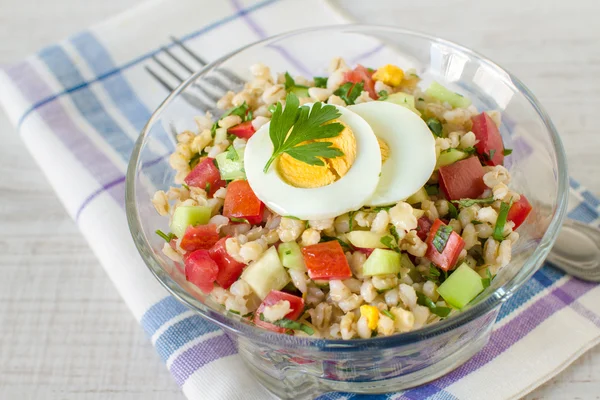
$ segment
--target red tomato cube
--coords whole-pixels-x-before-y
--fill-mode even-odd
[[[206,190],[208,186],[209,196],[212,196],[217,189],[226,185],[225,181],[221,180],[220,172],[215,163],[214,158],[206,157],[201,160],[187,176],[184,180],[187,185],[191,187],[198,187]]]
[[[210,256],[208,250],[197,250],[190,253],[184,258],[186,279],[207,294],[211,292],[213,288],[213,283],[216,279],[218,274],[218,267],[215,261]]]
[[[427,217],[423,216],[424,217],[420,217],[417,221],[418,224],[416,229],[417,233],[417,235],[421,240],[425,241],[430,231],[432,224],[432,222]]]
[[[378,99],[378,95],[375,90],[374,86],[375,84],[372,78],[373,72],[370,72],[368,69],[361,65],[357,65],[357,66],[354,70],[346,72],[344,75],[344,82],[351,82],[356,83],[363,82],[364,86],[364,90],[368,92],[370,97],[373,99]]]
[[[431,228],[426,242],[428,246],[426,257],[432,262],[444,271],[452,270],[456,265],[459,256],[465,245],[464,241],[460,235],[453,231],[451,233],[442,252],[440,253],[433,243],[436,234],[441,226],[446,226],[440,219],[436,219]]]
[[[521,195],[519,201],[513,203],[509,211],[507,218],[509,220],[516,224],[513,229],[516,229],[525,221],[532,210],[532,206],[524,195]]]
[[[225,242],[228,237],[223,237],[209,250],[209,255],[217,264],[219,269],[216,281],[221,287],[228,289],[239,277],[243,271],[245,264],[234,259],[226,250]]]
[[[280,327],[268,322],[260,320],[260,315],[267,306],[271,306],[280,301],[289,301],[291,310],[288,314],[285,315],[285,318],[291,320],[295,320],[300,317],[304,310],[304,300],[300,297],[289,294],[284,292],[272,290],[263,301],[255,313],[254,320],[255,325],[280,333],[285,333],[285,328]]]
[[[247,121],[234,126],[228,129],[228,133],[232,134],[240,138],[245,139],[249,139],[256,131],[252,124],[252,121]]]
[[[483,181],[484,170],[478,158],[476,157],[472,157],[459,161],[447,166],[439,167],[439,178],[440,188],[443,192],[447,200],[457,200],[465,198],[478,198],[484,191],[486,187]]]
[[[314,280],[325,280],[344,279],[352,277],[352,273],[342,247],[338,241],[329,241],[312,245],[302,248],[302,253],[308,272],[309,277]]]
[[[246,219],[249,223],[254,225],[262,223],[264,208],[264,204],[256,197],[249,184],[245,179],[231,182],[227,187],[227,190],[223,208],[223,215],[229,218],[233,217],[235,218]]]
[[[207,224],[209,225],[188,226],[179,246],[185,251],[190,252],[201,249],[205,250],[209,249],[220,239],[216,224]]]
[[[504,147],[502,139],[497,126],[487,113],[483,112],[480,114],[472,117],[472,131],[475,135],[478,141],[475,145],[475,148],[485,164],[490,166],[503,165],[504,157]]]

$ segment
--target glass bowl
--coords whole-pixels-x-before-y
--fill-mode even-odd
[[[553,124],[532,93],[515,77],[484,57],[459,45],[430,36],[391,27],[360,25],[342,25],[301,30],[276,36],[242,48],[212,63],[193,75],[172,93],[154,113],[136,143],[127,174],[127,215],[133,238],[144,261],[157,278],[175,297],[207,319],[219,325],[238,346],[240,353],[250,370],[263,385],[283,398],[306,398],[330,391],[373,393],[394,391],[419,385],[445,374],[468,360],[486,344],[501,305],[540,267],[554,242],[566,210],[568,187],[564,150]],[[273,333],[256,327],[234,314],[226,312],[186,281],[178,266],[162,254],[163,240],[154,233],[157,229],[168,230],[167,219],[158,215],[151,204],[153,193],[160,189],[166,190],[173,183],[174,173],[165,160],[174,149],[173,134],[186,129],[196,130],[193,117],[209,111],[218,116],[223,112],[212,106],[192,106],[190,99],[202,97],[199,88],[214,88],[212,82],[230,72],[248,81],[252,79],[248,68],[257,61],[268,65],[274,73],[288,71],[293,75],[323,76],[333,56],[341,56],[349,63],[375,67],[390,63],[406,69],[414,67],[426,86],[433,79],[470,98],[479,110],[499,110],[503,116],[501,131],[506,147],[514,150],[506,160],[515,190],[526,194],[535,209],[519,230],[521,238],[513,248],[512,262],[500,272],[491,285],[462,312],[442,321],[411,332],[385,337],[347,341],[297,337]],[[237,91],[242,88],[242,83],[232,84],[230,90]]]

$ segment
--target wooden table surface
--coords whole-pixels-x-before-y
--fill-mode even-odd
[[[4,114],[0,111],[0,317],[0,399],[183,399],[182,395],[81,236]],[[561,134],[568,154],[571,175],[600,195],[600,133],[598,128],[600,119],[600,3],[596,0],[555,1],[551,0],[490,2],[465,0],[448,2],[423,1],[417,2],[344,0],[350,12],[364,21],[398,25],[431,33],[453,40],[484,53],[520,77],[537,95],[546,108]],[[0,65],[13,62],[42,47],[142,1],[138,0],[83,1],[79,0],[40,1],[32,0],[0,0]],[[531,399],[600,399],[600,347],[596,347],[526,398]]]

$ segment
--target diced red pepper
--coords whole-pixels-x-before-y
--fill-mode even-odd
[[[264,205],[256,196],[252,190],[248,182],[244,180],[232,181],[227,187],[227,190],[223,208],[223,215],[229,218],[233,217],[235,218],[246,219],[249,223],[254,225],[262,223],[264,209]]]
[[[225,181],[221,179],[220,173],[213,158],[206,157],[201,160],[187,176],[184,180],[187,185],[191,187],[198,187],[206,190],[207,186],[209,186],[209,196],[212,196],[216,190],[226,185]]]
[[[312,245],[302,248],[302,253],[308,272],[309,277],[314,280],[323,280],[344,279],[352,277],[352,273],[342,247],[338,241],[329,241]]]
[[[232,127],[228,129],[228,133],[232,134],[240,138],[245,139],[249,139],[256,131],[252,124],[252,121],[248,121],[241,123]]]
[[[487,113],[484,112],[471,118],[472,122],[472,131],[475,135],[478,142],[474,145],[483,162],[487,165],[493,166],[498,165],[503,165],[504,157],[504,147],[502,139],[497,126]]]
[[[285,333],[285,328],[280,327],[268,322],[260,320],[260,315],[267,306],[271,306],[281,301],[289,301],[291,311],[283,317],[290,320],[295,320],[300,317],[304,310],[304,300],[300,297],[289,294],[284,292],[272,290],[265,298],[255,313],[254,318],[254,322],[256,325],[275,332],[281,333]]]
[[[532,210],[532,206],[524,195],[520,195],[520,200],[512,204],[508,214],[507,219],[515,223],[514,229],[518,228],[521,224],[525,221]]]
[[[434,245],[433,241],[439,228],[446,225],[439,219],[436,219],[432,226],[427,239],[428,248],[426,254],[427,258],[441,269],[445,271],[449,271],[455,267],[459,256],[465,245],[464,241],[460,235],[453,231],[451,233],[441,254]]]
[[[216,224],[209,224],[207,225],[188,226],[179,246],[185,251],[190,252],[201,249],[205,250],[209,249],[220,239]]]
[[[427,217],[423,216],[424,217],[420,217],[417,221],[418,224],[416,229],[417,233],[417,235],[421,240],[425,241],[429,233],[432,226],[432,222]]]
[[[245,264],[234,259],[226,250],[225,242],[228,237],[223,237],[209,250],[210,257],[217,263],[219,270],[216,279],[217,283],[223,288],[227,289],[239,278],[245,266]]]
[[[483,181],[484,170],[478,158],[474,156],[439,168],[439,180],[440,188],[444,194],[447,200],[457,200],[465,198],[478,198],[484,191],[486,187]]]
[[[186,256],[184,260],[185,264],[185,274],[187,280],[198,287],[205,293],[210,293],[213,288],[213,283],[216,279],[218,274],[218,266],[214,260],[210,256],[208,250],[197,250]]]
[[[368,92],[370,97],[375,100],[379,97],[375,90],[374,86],[375,84],[372,78],[373,72],[370,72],[368,69],[361,65],[358,65],[354,70],[344,73],[344,83],[349,82],[356,83],[363,82],[364,86],[364,90]]]

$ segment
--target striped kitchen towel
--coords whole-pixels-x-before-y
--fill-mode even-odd
[[[0,70],[0,100],[19,133],[135,316],[139,320],[161,357],[187,397],[191,399],[264,399],[273,397],[253,379],[243,365],[234,347],[220,329],[196,315],[167,294],[147,269],[138,254],[128,231],[124,209],[125,170],[135,139],[150,115],[167,93],[152,80],[144,68],[173,35],[208,59],[213,59],[249,42],[291,29],[341,22],[340,18],[320,0],[288,1],[276,0],[228,1],[182,0],[174,2],[160,0],[150,2],[48,48],[13,66]],[[432,383],[401,393],[361,398],[444,399],[507,399],[520,397],[559,372],[600,340],[600,288],[571,278],[546,265],[518,292],[503,307],[489,344],[465,365]],[[571,181],[570,217],[595,225],[599,224],[600,201],[575,182]],[[338,399],[359,397],[351,394],[329,393],[323,399]]]

